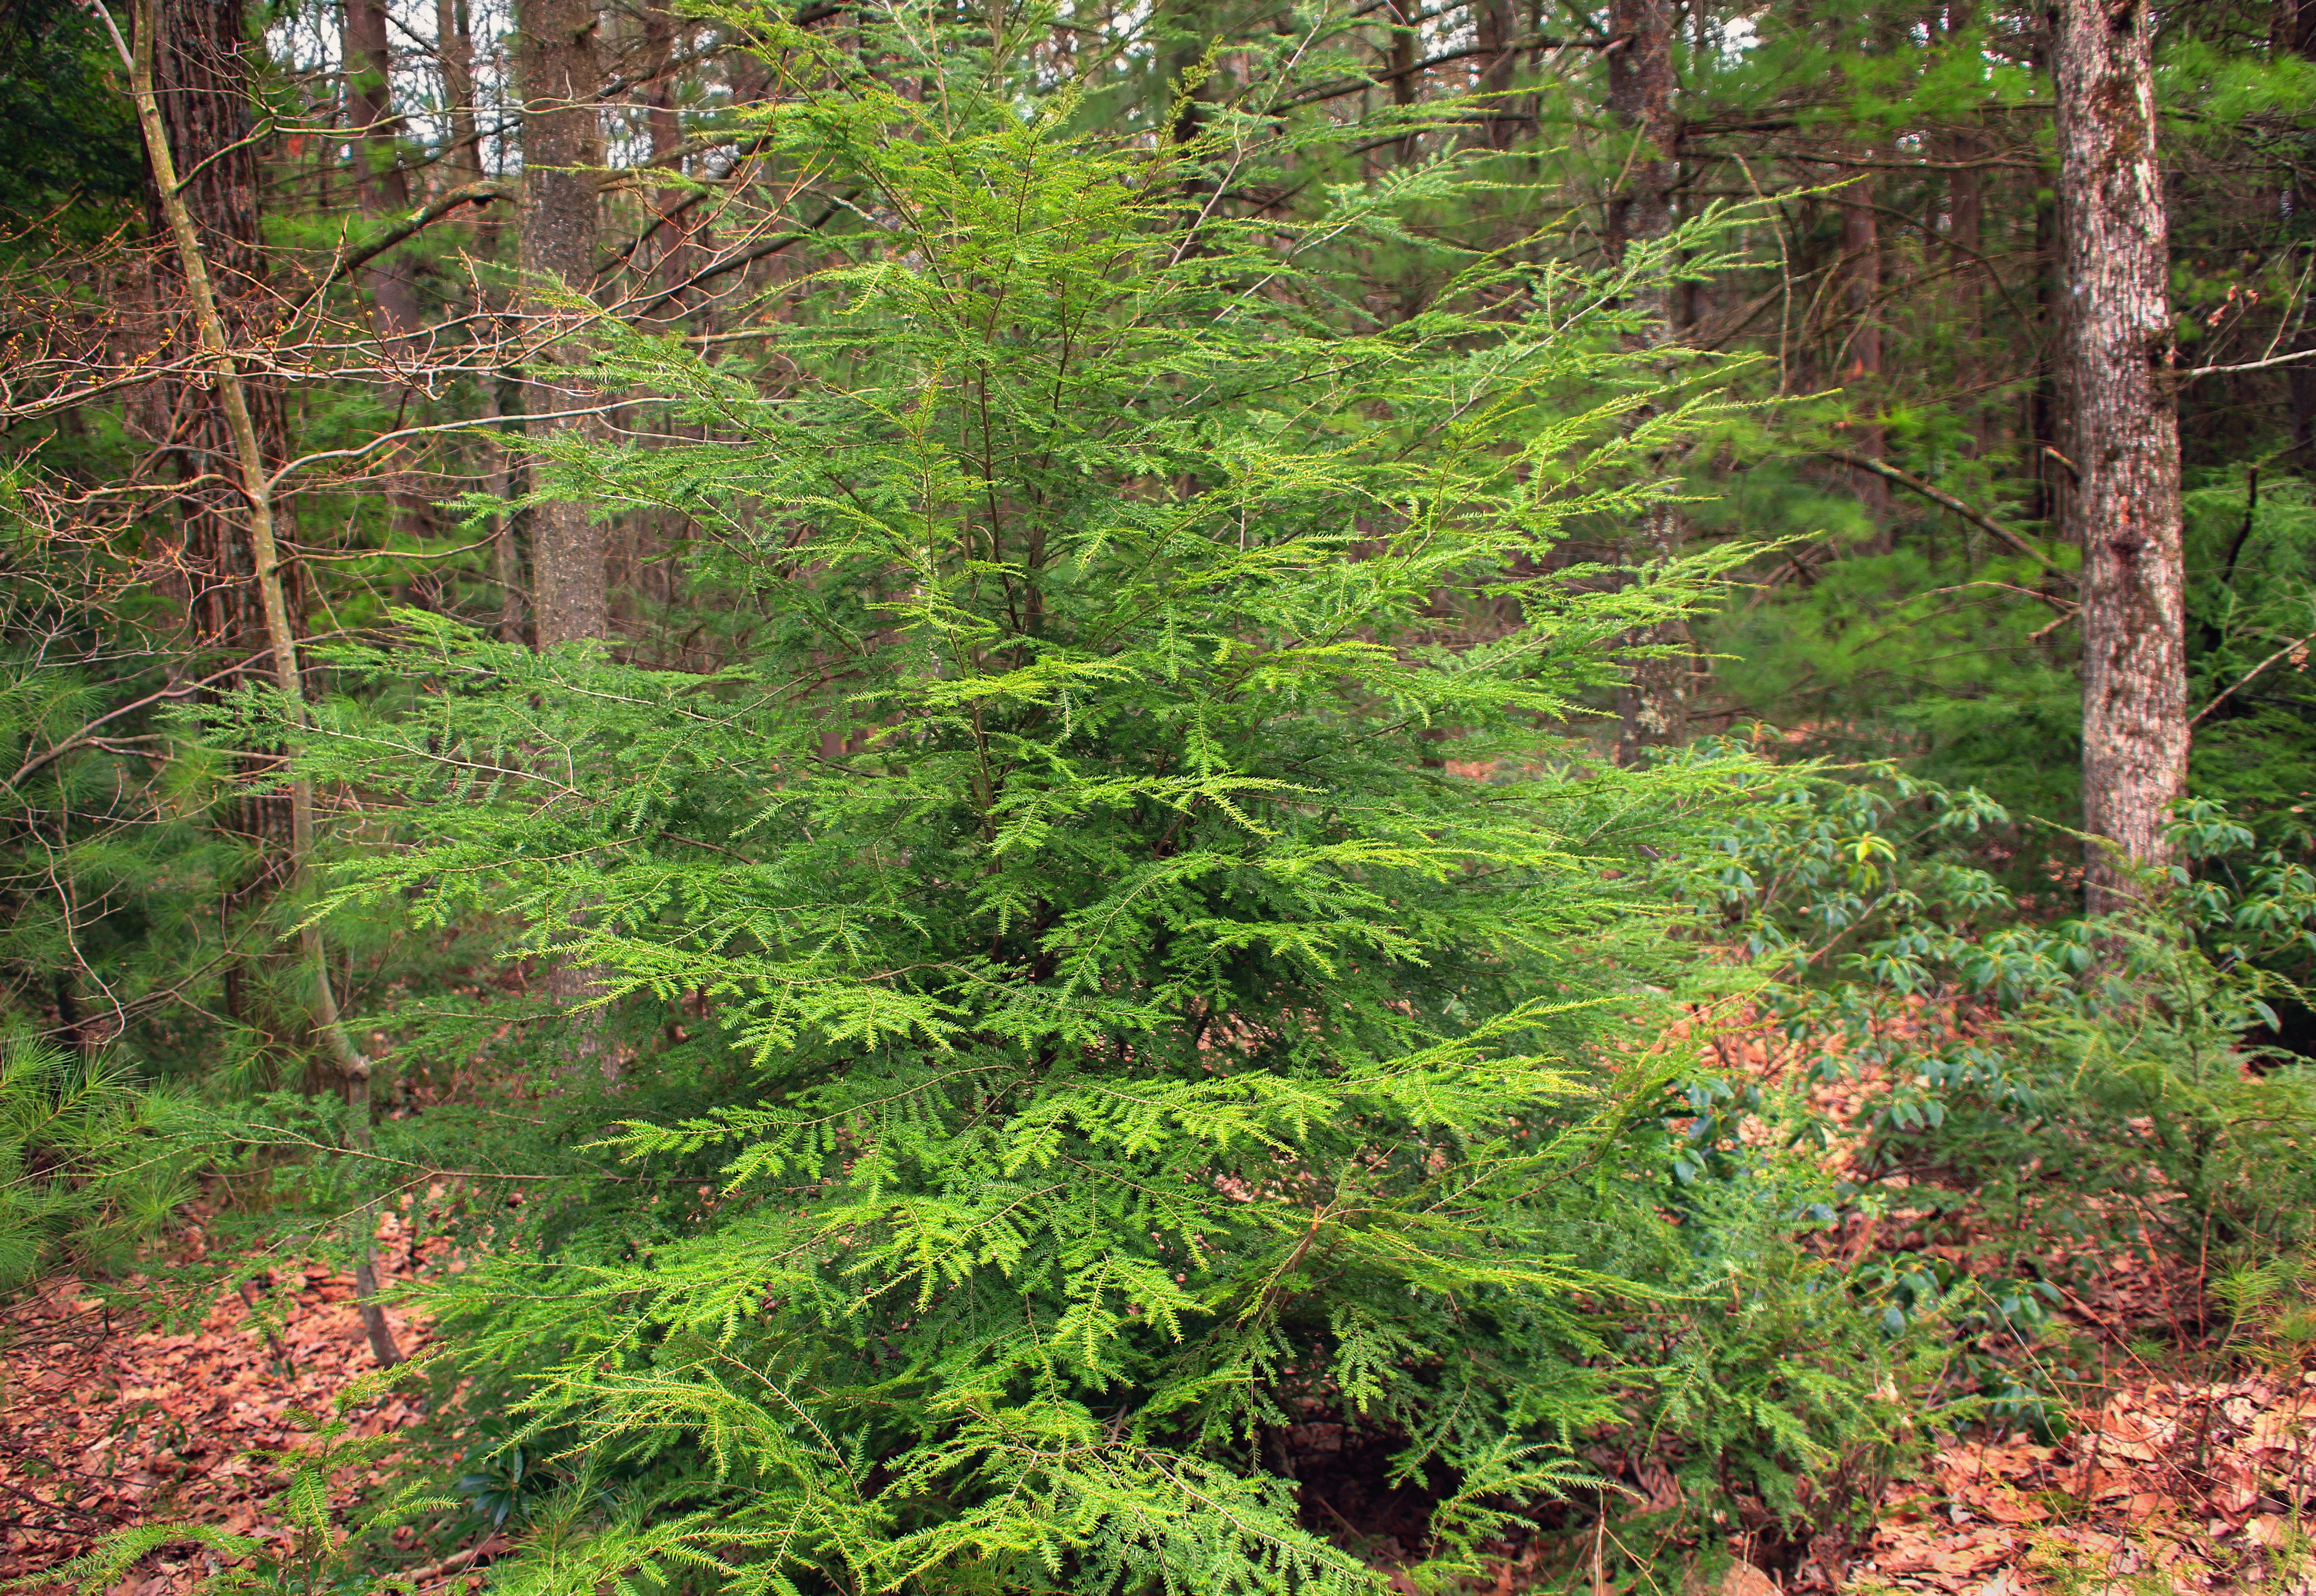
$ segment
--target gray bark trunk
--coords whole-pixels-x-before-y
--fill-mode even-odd
[[[1633,245],[1652,244],[1666,237],[1672,228],[1671,188],[1679,132],[1674,112],[1670,48],[1675,16],[1670,0],[1616,0],[1610,30],[1622,42],[1608,54],[1608,103],[1614,118],[1634,136],[1624,166],[1624,182],[1608,205],[1608,236],[1611,252],[1621,262]],[[1671,622],[1636,632],[1628,641],[1636,647],[1674,652],[1633,659],[1619,699],[1616,758],[1623,766],[1639,763],[1646,748],[1678,743],[1685,739],[1689,661],[1682,651],[1687,628]],[[1685,540],[1686,524],[1677,504],[1660,501],[1645,506],[1639,519],[1637,546],[1627,547],[1623,563],[1661,566],[1676,556]],[[1635,341],[1643,347],[1659,347],[1670,340],[1672,305],[1668,271],[1659,268],[1635,288],[1634,301],[1647,320],[1649,330]]]
[[[2168,372],[2174,345],[2167,296],[2168,229],[2156,137],[2151,55],[2154,22],[2146,0],[2059,0],[2053,31],[2065,311],[2059,349],[2079,479],[2066,497],[2062,529],[2081,546],[2084,829],[2094,838],[2087,852],[2088,907],[2099,912],[2128,901],[2121,863],[2159,866],[2169,862],[2160,829],[2167,808],[2183,789],[2188,744],[2184,650],[2180,483],[2176,405]]]
[[[524,165],[519,224],[524,320],[533,332],[560,324],[575,331],[581,316],[549,297],[549,284],[585,294],[594,276],[599,202],[592,170],[601,165],[600,116],[593,99],[603,81],[596,45],[593,0],[523,0],[519,8],[518,70],[523,103]],[[604,530],[580,504],[548,504],[530,512],[532,582],[537,644],[543,648],[575,640],[605,637],[609,630]],[[591,397],[571,369],[582,358],[575,337],[566,334],[533,364],[529,430],[537,438],[566,427],[600,430],[593,422],[553,419],[548,412],[575,409]]]

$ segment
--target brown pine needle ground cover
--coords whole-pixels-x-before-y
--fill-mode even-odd
[[[1906,1198],[1912,1175],[1878,1180],[1891,1200],[1878,1218],[1853,1215],[1824,1245],[1852,1261],[1880,1252],[1982,1260],[2029,1248],[2070,1284],[2044,1344],[2018,1352],[2043,1361],[2065,1410],[2053,1439],[1988,1426],[1939,1437],[1922,1468],[1885,1488],[1870,1537],[1770,1573],[1768,1545],[1748,1521],[1731,1522],[1718,1545],[1638,1541],[1660,1570],[1737,1560],[1716,1582],[1689,1578],[1684,1596],[1903,1591],[1950,1596],[2157,1596],[2157,1592],[2316,1595],[2316,1348],[2230,1324],[2205,1271],[2144,1247],[2086,1257],[2061,1241],[1998,1231],[1965,1209],[1930,1226]],[[284,1264],[252,1296],[221,1292],[199,1325],[170,1332],[107,1320],[103,1305],[71,1279],[54,1280],[8,1312],[0,1357],[0,1580],[43,1592],[59,1588],[48,1574],[120,1529],[189,1521],[255,1537],[279,1552],[292,1539],[278,1455],[313,1442],[294,1412],[329,1414],[339,1393],[375,1368],[345,1277]],[[1587,1451],[1619,1490],[1602,1521],[1581,1514],[1522,1545],[1507,1544],[1473,1592],[1589,1591],[1595,1596],[1674,1596],[1674,1584],[1594,1580],[1595,1552],[1634,1541],[1621,1520],[1664,1512],[1679,1499],[1669,1468],[1637,1436],[1618,1436]],[[401,1575],[430,1592],[479,1585],[501,1538],[438,1514],[392,1537]],[[1888,1086],[1869,1071],[1807,1087],[1812,1104],[1839,1129],[1826,1157],[1862,1181],[1863,1129]],[[1736,1027],[1706,1041],[1721,1068],[1772,1084],[1792,1080],[1813,1048]],[[201,1547],[184,1544],[149,1555],[111,1587],[111,1596],[176,1596],[218,1566]],[[450,1265],[444,1237],[418,1238],[406,1215],[387,1213],[378,1234],[382,1284]],[[395,1456],[370,1456],[332,1475],[331,1505],[341,1525],[396,1477]],[[423,1422],[425,1404],[407,1388],[343,1413],[353,1436],[381,1436]],[[405,1355],[432,1344],[430,1326],[397,1309],[388,1316]],[[197,1223],[179,1237],[180,1255],[195,1258],[208,1246]],[[1771,1135],[1758,1120],[1740,1131],[1750,1141]],[[1399,1547],[1376,1548],[1387,1571]]]
[[[1786,1589],[1937,1592],[1957,1596],[2048,1592],[2053,1596],[2141,1596],[2234,1591],[2316,1596],[2316,1347],[2231,1326],[2205,1264],[2168,1260],[2149,1242],[2090,1258],[2061,1237],[2024,1237],[1964,1208],[1931,1227],[1904,1196],[1914,1176],[1878,1176],[1859,1164],[1866,1126],[1890,1086],[1872,1069],[1808,1086],[1812,1106],[1837,1127],[1828,1166],[1866,1187],[1880,1185],[1893,1199],[1881,1217],[1855,1216],[1829,1243],[1853,1261],[1878,1249],[1969,1261],[2035,1252],[2054,1279],[2076,1278],[2041,1345],[2017,1349],[2066,1402],[2059,1435],[2044,1445],[2019,1429],[1994,1427],[1944,1437],[1923,1470],[1886,1488],[1870,1543],[1836,1569],[1805,1564]],[[1824,1044],[1773,1040],[1759,1033],[1717,1035],[1706,1044],[1717,1063],[1773,1084],[1792,1079]],[[1904,1024],[1919,1027],[1970,1024],[1920,1006]],[[1742,1561],[1752,1549],[1742,1534],[1728,1549]],[[2068,1359],[2097,1367],[2060,1370]]]
[[[296,1414],[331,1414],[339,1392],[378,1366],[363,1334],[351,1278],[285,1263],[246,1293],[220,1290],[196,1326],[143,1327],[123,1324],[72,1277],[50,1280],[9,1309],[0,1328],[0,1581],[34,1582],[122,1528],[162,1522],[201,1522],[283,1547],[292,1532],[278,1502],[285,1470],[267,1454],[293,1452],[314,1440]],[[201,1548],[189,1545],[147,1556],[115,1590],[115,1596],[154,1596],[187,1588],[212,1565]],[[439,1237],[414,1242],[400,1214],[380,1218],[378,1264],[382,1287],[438,1264],[449,1243]],[[412,1425],[424,1416],[422,1399],[398,1391],[343,1414],[353,1436],[378,1436]],[[341,1514],[383,1485],[394,1463],[389,1454],[333,1475],[332,1508]],[[387,1317],[405,1357],[426,1351],[432,1336],[422,1318],[390,1308]],[[199,1258],[206,1244],[197,1224],[179,1239],[184,1259]]]

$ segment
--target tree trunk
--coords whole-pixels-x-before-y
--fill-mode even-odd
[[[538,339],[557,327],[562,332],[533,361],[524,396],[528,434],[537,439],[567,428],[599,437],[604,429],[597,418],[557,419],[550,413],[592,403],[595,396],[573,370],[584,358],[579,335],[591,307],[558,303],[555,294],[587,296],[593,285],[600,206],[592,172],[602,164],[601,122],[594,98],[602,83],[593,0],[518,0],[518,73],[523,102],[523,172],[519,239],[526,335]],[[528,511],[535,643],[539,649],[609,635],[606,528],[581,504],[549,501]],[[606,973],[600,966],[565,964],[548,971],[548,989],[571,1016],[572,1051],[582,1061],[593,1060],[606,1079],[617,1079],[619,1060],[601,1037],[602,1009],[583,1007],[599,995]]]
[[[1418,99],[1418,75],[1415,69],[1418,58],[1420,8],[1416,0],[1385,0],[1385,13],[1391,28],[1387,56],[1391,95],[1394,109],[1404,111],[1413,107]],[[1401,164],[1412,164],[1419,152],[1420,137],[1411,129],[1396,142],[1395,157]]]
[[[680,184],[660,188],[652,192],[648,209],[655,225],[653,267],[646,287],[669,296],[659,313],[667,322],[680,322],[686,314],[688,296],[680,288],[697,263],[690,240],[700,208],[695,194]],[[652,75],[647,99],[646,122],[653,164],[681,176],[681,169],[673,164],[682,142],[682,124],[676,76],[669,68],[677,44],[676,19],[665,4],[655,1],[645,9],[644,26],[646,56]]]
[[[1841,382],[1855,394],[1851,407],[1859,417],[1848,425],[1855,451],[1876,460],[1886,457],[1886,431],[1877,420],[1884,362],[1879,306],[1882,260],[1875,184],[1869,175],[1840,190],[1842,279],[1846,357],[1841,363]],[[1891,504],[1888,480],[1869,470],[1852,470],[1852,486],[1875,528],[1874,548],[1886,553]]]
[[[533,338],[556,326],[564,332],[534,362],[526,408],[535,439],[574,425],[590,433],[601,430],[592,421],[554,419],[550,413],[588,403],[591,395],[570,371],[582,355],[573,335],[585,317],[551,297],[556,284],[576,295],[589,292],[594,273],[599,204],[593,170],[601,164],[601,121],[594,97],[601,85],[592,0],[523,0],[518,10],[518,72],[523,104],[524,166],[519,222],[524,322]],[[530,515],[536,641],[541,648],[608,634],[604,530],[580,504],[548,504]]]
[[[2120,862],[2156,867],[2169,863],[2160,829],[2168,806],[2182,791],[2187,754],[2179,462],[2175,401],[2168,371],[2174,346],[2167,297],[2168,233],[2151,69],[2153,20],[2147,0],[2062,0],[2053,14],[2065,317],[2059,348],[2077,477],[2062,526],[2082,547],[2084,829],[2094,838],[2087,854],[2088,905],[2096,913],[2129,900]]]
[[[394,111],[391,94],[392,54],[385,0],[343,0],[343,53],[348,119],[352,126],[361,206],[374,223],[407,214],[412,203],[408,173],[400,158],[404,120]],[[422,324],[417,291],[401,252],[390,250],[374,257],[361,271],[362,286],[369,291],[380,351],[399,391],[396,411],[404,416],[423,390],[416,377]],[[384,462],[387,492],[397,533],[420,539],[432,533],[432,508],[413,477],[409,451],[396,447]]]
[[[2303,361],[2285,368],[2292,456],[2302,472],[2316,472],[2316,361]],[[2307,59],[2316,59],[2316,0],[2278,0],[2272,25],[2271,57],[2287,52]],[[2316,265],[2316,244],[2310,244],[2304,219],[2316,214],[2316,177],[2304,164],[2296,165],[2291,183],[2279,198],[2303,226],[2298,252],[2303,266],[2294,277],[2303,285],[2310,280],[2309,268]],[[2307,321],[2303,314],[2293,348],[2305,348]]]
[[[1608,205],[1607,238],[1614,258],[1622,262],[1634,244],[1652,244],[1667,237],[1672,227],[1671,186],[1679,131],[1674,115],[1670,48],[1675,17],[1670,0],[1615,0],[1610,31],[1620,40],[1608,57],[1608,105],[1618,124],[1634,136],[1623,164],[1624,180]],[[1640,762],[1645,748],[1679,742],[1685,734],[1689,661],[1681,649],[1687,629],[1675,622],[1637,631],[1627,641],[1636,648],[1670,652],[1634,658],[1619,696],[1616,759],[1626,766]],[[1677,555],[1685,539],[1686,523],[1677,504],[1656,501],[1641,511],[1637,547],[1628,547],[1620,563],[1662,565]],[[1652,269],[1634,288],[1633,299],[1649,326],[1635,341],[1644,347],[1660,347],[1670,339],[1671,298],[1667,262]]]
[[[157,208],[168,229],[229,449],[224,461],[237,483],[253,565],[253,581],[276,684],[298,728],[307,724],[305,688],[282,575],[284,554],[276,534],[274,486],[250,402],[253,394],[236,354],[199,226],[178,175],[156,81],[156,38],[164,36],[157,0],[145,0],[137,15],[137,45],[132,52],[105,13],[103,19],[129,71]],[[312,1025],[352,1090],[359,1082],[362,1112],[353,1130],[357,1149],[369,1151],[368,1062],[350,1045],[329,980],[320,927],[309,920],[298,930],[300,951],[310,964]],[[374,1206],[365,1205],[359,1215],[357,1279],[365,1332],[382,1367],[402,1361],[381,1308],[374,1299]],[[295,885],[313,851],[313,793],[292,749],[286,751],[291,832],[285,866],[289,882]]]
[[[161,0],[137,12],[135,26],[151,28],[149,72],[169,169],[189,174],[176,195],[192,226],[227,340],[245,348],[271,333],[274,302],[260,228],[261,147],[254,136],[244,10],[237,0]],[[206,677],[213,668],[258,665],[270,644],[255,581],[256,563],[240,500],[222,463],[234,458],[236,447],[224,413],[200,377],[188,373],[155,386],[153,439],[181,486],[174,494],[189,625],[196,656],[207,654],[216,666],[193,665],[187,674]],[[219,908],[228,939],[238,939],[246,916],[279,886],[290,832],[289,808],[281,794],[244,794],[230,801],[222,824],[251,848],[251,869],[227,887]],[[286,425],[279,383],[254,374],[242,382],[257,448],[271,467],[286,457]],[[224,1006],[230,1019],[270,1031],[279,1017],[261,1013],[250,976],[252,954],[229,957],[223,970]],[[170,237],[169,203],[158,165],[148,153],[147,196],[149,231]],[[181,253],[165,253],[156,261],[156,284],[165,302],[191,293]],[[221,696],[242,683],[242,669],[227,669],[214,688]],[[294,570],[286,575],[290,614],[302,609]],[[257,752],[241,763],[254,777],[269,761]],[[179,334],[187,349],[195,342],[189,317]]]
[[[450,146],[443,154],[450,188],[460,187],[482,180],[483,168],[476,101],[475,56],[468,0],[436,0],[437,49]]]
[[[411,208],[409,180],[399,156],[403,121],[393,111],[390,86],[391,52],[385,0],[344,0],[343,13],[347,115],[354,136],[353,144],[362,209],[373,218],[402,215]],[[372,296],[379,333],[390,349],[414,336],[420,325],[415,290],[394,250],[377,256],[362,270],[363,281]]]
[[[1509,149],[1520,133],[1523,121],[1516,111],[1511,89],[1518,66],[1517,53],[1510,47],[1518,31],[1518,20],[1510,0],[1479,0],[1475,7],[1478,42],[1483,53],[1474,91],[1483,97],[1487,144],[1498,150]]]

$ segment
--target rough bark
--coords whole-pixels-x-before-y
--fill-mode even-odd
[[[191,173],[181,196],[203,257],[227,336],[237,347],[247,347],[271,332],[276,307],[260,233],[260,149],[254,134],[243,6],[238,0],[161,0],[151,45],[156,105],[175,170]],[[252,581],[253,557],[227,466],[234,448],[220,407],[209,400],[202,379],[188,376],[160,386],[152,410],[156,438],[182,486],[177,497],[190,619],[200,640],[225,658],[245,658],[263,646],[263,625]],[[285,426],[279,386],[253,378],[245,385],[260,448],[276,465],[284,456]],[[165,297],[181,298],[187,291],[182,266],[174,253],[157,262],[157,288]],[[169,235],[160,184],[148,162],[147,208],[153,233]]]
[[[364,213],[375,224],[405,216],[413,208],[409,175],[400,157],[405,124],[393,108],[391,92],[392,53],[385,0],[343,0],[343,39],[348,119],[353,130],[360,201]],[[360,274],[371,302],[373,326],[387,367],[396,374],[397,409],[405,413],[423,394],[414,376],[422,356],[420,297],[406,259],[391,249],[371,257]],[[386,490],[398,533],[421,538],[432,531],[432,508],[414,476],[408,452],[397,448],[385,463]]]
[[[559,328],[565,332],[534,363],[525,405],[533,438],[572,426],[595,430],[588,422],[555,419],[550,412],[575,408],[589,395],[572,370],[582,354],[575,337],[585,316],[555,297],[554,286],[582,296],[591,288],[594,271],[600,201],[591,171],[601,165],[601,120],[592,98],[601,84],[593,0],[523,0],[518,8],[517,69],[521,94],[524,165],[519,220],[524,321],[531,329]],[[541,647],[607,635],[609,625],[603,529],[580,504],[539,506],[530,516],[536,642]]]
[[[390,90],[391,51],[385,0],[345,0],[343,7],[347,114],[354,137],[361,208],[373,218],[401,215],[412,207],[408,174],[399,159],[403,121],[393,111]],[[415,288],[394,252],[375,256],[363,270],[364,286],[371,296],[380,338],[392,346],[414,337],[420,326]]]
[[[1669,0],[1616,0],[1609,31],[1620,41],[1608,53],[1608,104],[1617,123],[1632,136],[1618,186],[1607,208],[1608,248],[1620,262],[1634,246],[1655,244],[1670,234],[1673,219],[1671,191],[1679,133],[1674,110],[1670,49],[1675,13]],[[1635,634],[1627,641],[1637,649],[1655,652],[1635,655],[1619,693],[1616,757],[1620,765],[1638,763],[1648,747],[1678,743],[1685,734],[1689,661],[1682,651],[1686,628],[1670,622]],[[1675,503],[1657,501],[1644,507],[1624,563],[1662,566],[1677,555],[1687,536],[1684,518]],[[1634,287],[1633,300],[1649,329],[1635,340],[1643,347],[1660,347],[1670,340],[1672,303],[1669,271],[1656,268]]]
[[[659,312],[670,321],[685,317],[691,297],[681,287],[697,264],[691,236],[700,215],[693,192],[678,184],[654,190],[650,200],[655,251],[649,283],[665,297]],[[646,123],[653,162],[672,171],[683,137],[676,75],[669,70],[677,39],[676,19],[664,4],[650,4],[645,12],[644,27],[646,55],[652,75],[646,99]]]
[[[2123,862],[2156,867],[2169,862],[2160,829],[2168,805],[2182,792],[2187,754],[2179,462],[2176,405],[2169,373],[2174,345],[2167,296],[2168,235],[2150,62],[2154,21],[2146,0],[2059,0],[2053,28],[2065,315],[2059,349],[2072,422],[2074,482],[2062,526],[2082,547],[2083,775],[2089,906],[2097,912],[2128,901]]]
[[[2285,368],[2291,446],[2294,461],[2303,472],[2316,471],[2316,361],[2303,361]],[[2272,28],[2272,54],[2287,53],[2316,60],[2316,0],[2277,0]],[[2316,214],[2316,176],[2304,163],[2296,166],[2291,182],[2280,198],[2294,217],[2305,218]],[[2295,276],[2303,284],[2311,279],[2306,268],[2316,263],[2316,248],[2303,230],[2299,249],[2303,270]],[[2308,321],[2303,314],[2294,347],[2306,348]]]
[[[156,0],[146,0],[137,17],[137,46],[130,51],[115,31],[112,40],[128,66],[157,208],[167,227],[230,452],[218,464],[233,477],[240,492],[242,519],[254,560],[253,581],[277,686],[300,727],[307,723],[305,688],[282,573],[285,555],[277,536],[273,483],[251,404],[252,388],[236,357],[185,184],[180,183],[156,81],[156,38],[163,35]],[[313,1025],[362,1107],[353,1133],[360,1150],[368,1149],[368,1062],[353,1050],[344,1030],[329,980],[319,926],[307,922],[299,932],[300,950],[311,967]],[[376,1297],[372,1257],[376,1210],[365,1206],[359,1217],[357,1277],[366,1334],[382,1366],[402,1361]],[[294,884],[312,854],[313,794],[292,749],[286,753],[291,836],[285,868]]]
[[[261,146],[255,138],[245,12],[239,0],[162,0],[135,14],[140,52],[148,45],[155,112],[169,171],[189,174],[176,193],[197,246],[225,339],[232,347],[252,348],[272,334],[278,311],[260,231]],[[261,659],[269,645],[255,575],[257,562],[232,470],[236,447],[223,410],[202,377],[186,373],[154,386],[147,425],[172,478],[187,620],[198,661],[192,676]],[[228,886],[219,908],[231,927],[279,886],[291,822],[284,796],[242,794],[229,804],[223,824],[251,845],[252,868]],[[279,383],[252,373],[241,384],[256,447],[271,468],[286,457],[286,423]],[[225,1008],[236,1022],[264,1024],[248,958],[229,959],[223,974]],[[191,292],[181,253],[165,252],[155,262],[154,288],[164,304],[184,301]],[[148,150],[147,204],[150,232],[171,237],[170,196]],[[294,569],[283,574],[290,616],[302,608]],[[187,317],[178,335],[180,356],[196,344],[195,319]],[[213,691],[227,694],[244,679],[239,669],[226,669]],[[248,765],[253,774],[265,758],[253,753]]]
[[[574,368],[584,359],[583,331],[592,306],[569,301],[593,289],[600,205],[592,173],[603,164],[602,126],[594,98],[603,81],[593,0],[518,0],[517,74],[523,103],[523,172],[519,223],[523,322],[534,338],[552,328],[561,332],[532,364],[523,396],[528,434],[536,439],[566,429],[599,435],[600,421],[552,415],[592,403],[593,395]],[[581,504],[550,501],[527,512],[535,643],[542,649],[610,634],[606,528]],[[585,1006],[600,995],[605,971],[594,965],[559,963],[548,972],[548,989],[571,1015],[572,1051],[583,1061],[593,1060],[606,1079],[617,1079],[619,1060],[601,1034],[603,1010]]]

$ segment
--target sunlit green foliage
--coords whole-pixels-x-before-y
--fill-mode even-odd
[[[1716,811],[1720,767],[1598,768],[1551,732],[1635,625],[1692,600],[1700,570],[1622,587],[1546,564],[1563,523],[1627,506],[1680,406],[1628,433],[1621,418],[1638,397],[1614,292],[1521,252],[1463,255],[1401,233],[1398,208],[1460,182],[1451,164],[1345,186],[1307,223],[1201,214],[1194,178],[1280,154],[1268,125],[1219,115],[1190,146],[1113,144],[993,97],[959,51],[920,99],[797,38],[790,46],[839,86],[779,112],[766,131],[842,171],[862,196],[857,252],[756,307],[781,357],[767,381],[744,382],[673,343],[614,336],[601,379],[667,395],[668,419],[710,439],[624,452],[572,444],[548,489],[601,505],[677,507],[719,531],[708,574],[757,617],[755,653],[714,676],[647,670],[581,650],[539,657],[412,613],[390,649],[343,648],[306,756],[316,775],[399,798],[413,842],[348,863],[339,898],[393,901],[423,923],[497,916],[533,951],[588,971],[614,1022],[575,1031],[571,1076],[617,1064],[594,1210],[555,1244],[482,1261],[444,1289],[473,1357],[577,1490],[631,1493],[584,1557],[514,1576],[560,1590],[628,1565],[720,1569],[735,1588],[1355,1589],[1374,1576],[1298,1519],[1274,1455],[1285,1428],[1326,1414],[1387,1439],[1394,1474],[1439,1496],[1427,1555],[1449,1566],[1509,1509],[1581,1477],[1581,1432],[1616,1414],[1615,1317],[1664,1280],[1656,1099],[1676,1060],[1620,1041],[1673,947],[1642,869]],[[1332,264],[1358,238],[1440,251],[1456,287],[1414,319],[1376,328]],[[1437,594],[1479,587],[1507,622],[1494,642],[1452,652],[1425,640]],[[706,1034],[664,1050],[651,1028],[678,1003],[707,1012]],[[670,1089],[702,1099],[686,1118],[637,1113]]]

